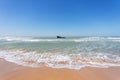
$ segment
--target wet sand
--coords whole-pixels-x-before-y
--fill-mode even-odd
[[[46,67],[36,68],[25,67],[17,65],[13,63],[8,62],[2,59],[0,59],[0,80],[120,80],[120,67],[116,67],[104,68],[86,67],[79,70],[70,69],[66,69],[50,68]]]

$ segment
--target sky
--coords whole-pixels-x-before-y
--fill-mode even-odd
[[[120,0],[0,0],[0,35],[4,35],[23,36],[54,36],[58,35],[71,36],[120,36]]]

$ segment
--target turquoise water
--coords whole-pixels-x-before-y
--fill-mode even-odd
[[[120,64],[120,37],[69,37],[65,39],[57,39],[54,37],[10,37],[6,36],[8,37],[0,37],[0,57],[1,57],[9,61],[16,63],[20,65],[26,66],[39,67],[44,66],[58,68],[66,68],[79,69],[82,67],[87,66],[102,67],[115,66],[119,66]],[[44,64],[44,65],[41,64],[45,63]]]

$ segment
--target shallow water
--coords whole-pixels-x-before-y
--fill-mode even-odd
[[[34,67],[39,67],[44,66],[56,68],[66,68],[79,69],[82,67],[88,66],[99,67],[120,66],[120,37],[71,37],[64,39],[57,39],[53,37],[10,37],[6,36],[8,37],[0,37],[0,57],[1,57],[9,61],[16,63],[20,65]]]

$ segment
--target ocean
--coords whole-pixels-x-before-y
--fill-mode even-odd
[[[68,37],[64,39],[58,39],[55,37],[15,37],[5,36],[1,36],[0,39],[0,58],[2,58],[8,61],[15,63],[19,65],[31,67],[43,67],[60,68],[79,69],[80,69],[83,67],[89,66],[103,68],[107,68],[113,66],[120,66],[120,37]]]

